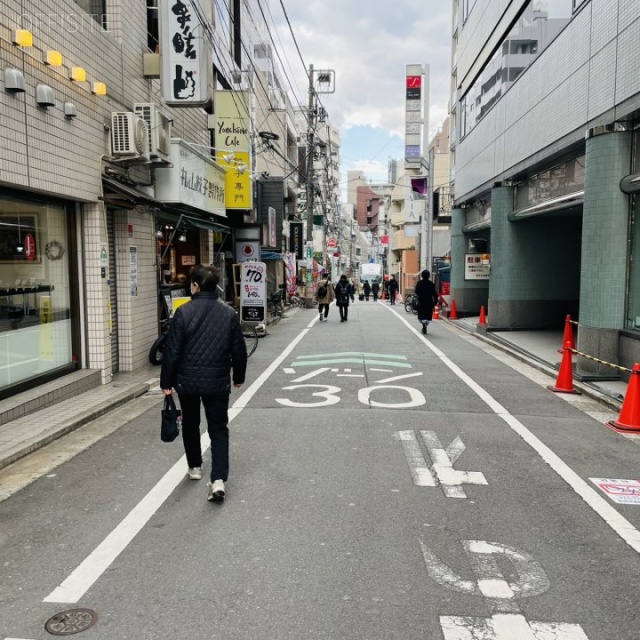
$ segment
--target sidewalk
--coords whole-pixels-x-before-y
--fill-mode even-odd
[[[159,368],[149,364],[137,371],[116,374],[110,384],[93,387],[86,391],[87,379],[93,376],[95,386],[95,372],[80,371],[25,393],[0,402],[0,416],[6,416],[6,420],[0,423],[0,470],[39,448],[109,412],[113,409],[145,394],[159,384]],[[550,375],[550,385],[554,380],[561,357],[557,350],[562,343],[562,331],[531,331],[481,332],[477,331],[478,318],[469,317],[459,320],[443,319],[435,322],[449,323],[502,350]],[[627,384],[621,381],[591,382],[587,383],[575,381],[574,385],[585,395],[599,401],[618,412],[626,391]],[[65,399],[57,402],[50,397],[56,395],[60,399],[60,390],[73,387],[76,393],[66,390]],[[31,413],[24,414],[28,402]],[[43,408],[32,411],[34,404]]]

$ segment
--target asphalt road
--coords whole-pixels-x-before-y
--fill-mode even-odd
[[[97,623],[77,635],[92,640],[190,640],[197,638],[236,640],[636,640],[640,637],[640,510],[634,486],[610,481],[640,478],[638,442],[613,432],[586,412],[584,400],[548,392],[549,379],[444,323],[433,322],[425,339],[416,320],[399,306],[355,302],[345,324],[332,306],[328,323],[318,323],[312,310],[300,310],[274,328],[251,358],[248,384],[232,396],[231,472],[225,504],[207,503],[205,481],[188,481],[181,443],[164,444],[159,440],[159,391],[84,429],[107,433],[78,448],[77,433],[38,454],[39,478],[0,505],[0,639],[45,640],[45,622],[59,612],[85,607],[97,614]]]

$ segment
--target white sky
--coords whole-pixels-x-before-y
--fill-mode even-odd
[[[431,80],[429,138],[439,128],[446,117],[450,85],[451,1],[444,0],[282,0],[306,66],[313,64],[315,69],[334,69],[336,77],[336,93],[321,99],[328,110],[331,124],[341,129],[342,135],[355,125],[379,127],[391,134],[404,135],[404,79],[406,64],[430,64]],[[295,49],[279,0],[269,0],[270,13],[278,28],[274,40],[282,58],[286,60],[285,71],[294,86],[299,100],[306,106],[308,85],[300,58]]]

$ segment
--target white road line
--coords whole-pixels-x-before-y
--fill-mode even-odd
[[[421,376],[424,375],[422,372],[416,372],[416,373],[394,376],[386,379],[375,381],[375,384],[384,384],[389,382],[393,382],[398,380]]]
[[[605,522],[614,532],[636,552],[640,554],[640,532],[558,456],[512,415],[494,398],[427,339],[396,311],[385,307],[399,318],[427,347],[432,353],[473,391],[477,394],[480,399],[533,449]]]
[[[109,567],[145,525],[185,477],[186,456],[182,456],[138,504],[129,513],[122,521],[84,561],[53,591],[42,601],[57,603],[76,603]],[[305,337],[310,329],[306,328],[302,331],[255,381],[248,388],[229,409],[229,423],[237,416],[296,346]],[[203,454],[209,447],[209,438],[205,431],[201,440]]]
[[[324,368],[320,368],[307,374],[297,378],[292,381],[294,382],[302,382],[312,378],[321,374],[329,370],[329,369],[330,368],[326,367]]]
[[[424,486],[435,487],[437,484],[425,460],[415,435],[415,431],[400,431],[399,435],[414,484],[417,486]]]

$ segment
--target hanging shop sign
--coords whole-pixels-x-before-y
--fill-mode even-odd
[[[260,255],[260,242],[257,240],[245,240],[236,242],[236,262],[240,263],[248,261],[255,261]]]
[[[183,204],[208,213],[226,217],[225,202],[225,170],[212,161],[209,157],[196,148],[179,139],[172,139],[171,144],[171,166],[167,168],[156,168],[156,199],[162,202]]]
[[[265,262],[249,261],[242,263],[241,276],[240,299],[241,321],[261,323],[265,321],[266,301],[266,275],[267,271]]]
[[[215,113],[214,124],[216,155],[216,160],[219,165],[225,168],[227,172],[225,180],[226,192],[225,204],[227,209],[247,210],[252,208],[252,196],[253,192],[251,174],[251,158],[250,121],[248,113],[249,95],[245,92],[220,90],[215,92]]]
[[[294,254],[297,260],[303,260],[304,256],[303,222],[290,222],[289,225],[290,229],[289,246],[290,251]]]
[[[210,62],[210,47],[207,36],[207,32],[201,23],[201,19],[209,20],[202,7],[193,0],[158,0],[160,32],[161,70],[161,82],[164,101],[167,105],[185,107],[201,107],[211,102],[209,86],[213,86],[213,68]]]

